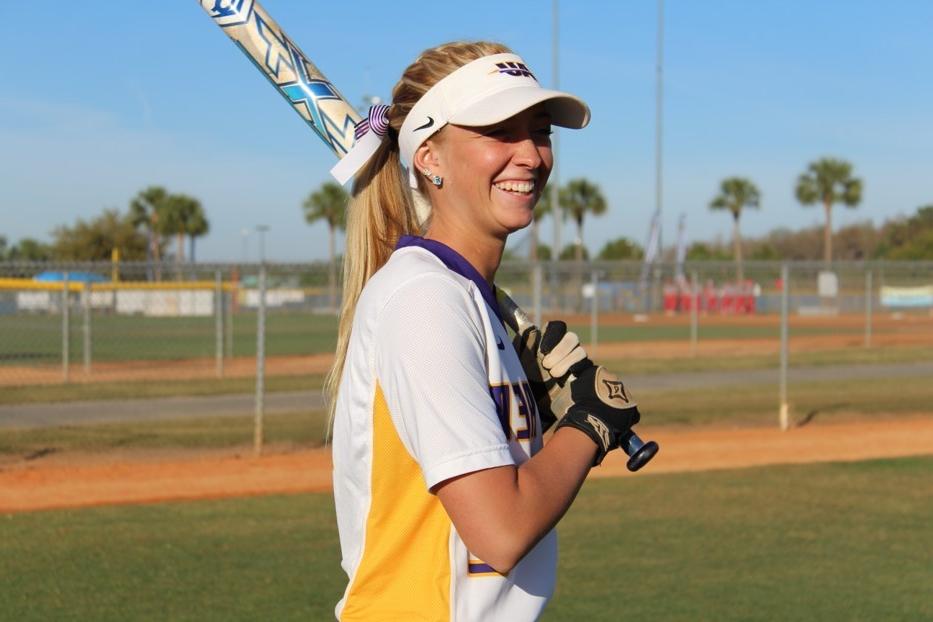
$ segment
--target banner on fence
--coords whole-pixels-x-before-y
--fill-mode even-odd
[[[903,307],[918,308],[933,307],[933,285],[921,287],[905,287],[883,286],[880,293],[881,304],[886,307]]]

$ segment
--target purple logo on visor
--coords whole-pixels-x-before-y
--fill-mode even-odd
[[[532,72],[523,63],[513,62],[500,62],[495,64],[499,73],[516,77],[530,77],[536,80],[536,79]]]

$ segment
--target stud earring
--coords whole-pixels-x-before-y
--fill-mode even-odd
[[[422,174],[430,180],[432,184],[437,187],[441,187],[443,180],[442,176],[432,174],[429,169],[426,168],[422,170]]]

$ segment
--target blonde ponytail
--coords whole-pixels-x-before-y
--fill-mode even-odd
[[[325,392],[330,401],[332,412],[346,356],[356,304],[364,286],[374,273],[385,264],[401,236],[419,232],[411,197],[401,165],[397,145],[393,148],[386,141],[364,171],[358,175],[347,217],[345,253],[343,265],[343,292],[334,365],[325,379]]]
[[[499,43],[479,42],[472,43],[454,42],[424,51],[406,70],[393,91],[393,102],[388,114],[390,127],[387,138],[365,168],[357,176],[348,210],[343,275],[343,292],[334,365],[326,377],[324,388],[329,401],[332,419],[341,376],[346,359],[355,309],[362,290],[369,278],[385,264],[401,236],[421,233],[412,192],[400,161],[397,134],[412,107],[433,85],[458,68],[480,57],[511,51]]]

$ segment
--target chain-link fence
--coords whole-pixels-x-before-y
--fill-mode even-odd
[[[93,264],[0,264],[0,383],[5,385],[116,380],[127,378],[157,378],[180,379],[251,376],[256,368],[260,268],[259,264]],[[739,282],[733,262],[686,263],[680,271],[670,263],[647,267],[637,262],[543,263],[504,262],[496,282],[539,321],[544,317],[567,316],[579,326],[585,340],[595,341],[601,324],[608,329],[621,318],[665,317],[680,330],[668,329],[669,334],[686,336],[691,322],[720,327],[706,336],[729,333],[723,326],[733,320],[735,335],[756,333],[742,327],[743,319],[780,314],[782,293],[781,262],[746,262]],[[889,318],[929,317],[933,301],[933,262],[835,263],[830,271],[817,261],[788,263],[788,312],[795,318],[823,318],[823,332],[864,331],[870,341],[874,322]],[[266,264],[264,344],[269,373],[320,373],[335,346],[339,293],[326,264]],[[602,330],[604,340],[625,340],[625,333]],[[654,333],[648,326],[640,332],[650,338]]]
[[[0,383],[7,385],[154,378],[185,379],[249,375],[254,373],[257,347],[257,321],[260,266],[228,264],[169,265],[88,263],[84,264],[0,264]],[[326,264],[278,264],[268,266],[266,301],[268,313],[267,355],[285,358],[333,352],[337,322]]]
[[[6,264],[0,264],[0,427],[59,426],[59,436],[77,435],[76,444],[204,444],[245,443],[248,424],[257,450],[267,441],[320,443],[327,415],[319,387],[334,358],[340,293],[327,264]],[[536,321],[563,318],[580,336],[591,356],[633,380],[657,421],[701,421],[711,415],[766,421],[780,404],[782,426],[830,409],[858,412],[869,402],[882,404],[887,412],[929,413],[928,378],[933,368],[933,262],[834,263],[830,271],[819,263],[746,262],[740,280],[732,261],[648,266],[635,262],[547,263],[505,262],[496,280]],[[132,421],[118,432],[98,428],[86,438],[70,424]],[[21,453],[46,450],[42,434],[12,446]],[[145,420],[175,421],[146,428]],[[226,414],[223,424],[205,423]]]
[[[745,262],[741,278],[737,277],[735,263],[722,261],[687,262],[680,269],[672,264],[645,265],[634,261],[613,262],[542,262],[537,267],[526,262],[504,262],[497,275],[497,282],[508,289],[518,304],[531,310],[537,306],[549,312],[590,312],[595,296],[600,311],[636,313],[675,313],[689,311],[694,281],[699,289],[699,308],[708,313],[729,314],[779,313],[782,262]],[[870,299],[892,308],[929,310],[929,293],[917,292],[897,302],[891,289],[922,288],[933,287],[933,262],[836,262],[829,269],[821,262],[788,262],[792,313],[835,314],[863,313]]]

